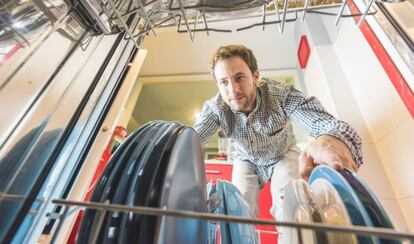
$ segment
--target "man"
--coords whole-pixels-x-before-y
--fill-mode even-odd
[[[258,210],[257,203],[258,194],[267,181],[271,180],[272,207],[270,211],[273,217],[278,220],[282,220],[283,196],[283,187],[292,179],[302,178],[307,179],[313,168],[320,164],[325,164],[338,170],[346,167],[356,171],[362,163],[361,139],[353,129],[346,123],[336,119],[326,111],[315,97],[305,98],[302,93],[290,86],[264,78],[259,81],[259,73],[256,60],[251,50],[241,45],[231,45],[221,47],[214,53],[211,59],[211,67],[219,92],[216,96],[205,102],[202,112],[198,118],[194,127],[198,134],[204,146],[219,127],[227,137],[232,139],[235,144],[236,151],[235,160],[233,164],[232,182],[237,186],[257,215]],[[296,146],[292,128],[291,119],[303,127],[309,135],[315,138],[302,154]]]

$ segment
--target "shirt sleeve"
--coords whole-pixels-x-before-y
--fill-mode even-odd
[[[212,136],[217,130],[219,127],[219,120],[218,115],[214,112],[214,108],[213,107],[210,103],[212,101],[206,101],[204,104],[202,111],[199,117],[198,117],[194,126],[194,128],[197,133],[199,137],[203,147],[207,144]]]
[[[301,92],[290,86],[284,101],[284,107],[287,114],[294,121],[301,125],[307,132],[310,136],[317,137],[323,135],[330,135],[336,137],[345,143],[350,150],[353,156],[353,158],[358,167],[363,164],[362,149],[362,141],[358,134],[350,125],[343,121],[337,119],[326,111],[316,97],[305,98]]]

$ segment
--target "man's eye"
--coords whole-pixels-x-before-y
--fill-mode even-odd
[[[227,80],[221,80],[220,83],[222,85],[226,85],[227,84]]]
[[[237,80],[241,81],[244,80],[245,76],[239,76],[238,75]]]

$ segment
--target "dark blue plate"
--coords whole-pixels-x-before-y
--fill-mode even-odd
[[[192,211],[197,212],[207,212],[206,187],[205,172],[203,154],[199,137],[193,128],[187,127],[181,131],[176,140],[172,149],[168,162],[168,167],[164,178],[160,201],[160,208]],[[208,236],[207,229],[207,220],[163,216],[158,219],[156,237],[154,243],[207,243]]]
[[[346,179],[353,189],[359,198],[362,203],[372,222],[375,227],[389,228],[394,229],[394,227],[391,221],[379,201],[374,194],[370,189],[358,176],[348,169],[345,169],[338,172]],[[380,238],[380,243],[390,243],[394,244],[401,243],[400,241],[388,239]]]
[[[129,136],[121,145],[115,152],[110,159],[98,181],[92,193],[91,197],[88,201],[94,202],[98,202],[105,189],[105,187],[110,179],[113,172],[115,168],[119,167],[119,162],[122,161],[126,157],[133,146],[133,142],[142,135],[141,133],[147,128],[153,126],[153,124],[147,124],[136,131]],[[96,211],[87,209],[83,217],[79,231],[77,239],[77,243],[88,243],[89,241],[94,222]]]

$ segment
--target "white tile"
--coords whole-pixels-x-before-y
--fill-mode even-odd
[[[333,115],[337,117],[337,112],[329,89],[327,83],[328,82],[322,68],[320,60],[315,49],[311,54],[308,61],[307,67],[304,73],[304,80],[306,87],[308,97],[309,96],[313,96],[317,97],[326,110]]]
[[[409,197],[411,198],[400,199],[399,201],[403,215],[407,224],[409,231],[414,232],[414,197]]]
[[[394,191],[397,199],[414,196],[414,181],[413,177],[414,167],[413,147],[414,129],[414,121],[410,118],[401,123],[399,127],[395,129],[380,141],[376,145],[378,152]]]
[[[360,168],[358,172],[358,176],[360,176],[367,184],[378,197],[395,199],[396,197],[381,161],[374,145],[370,143],[364,143],[363,146],[364,160],[364,164]]]
[[[409,228],[405,219],[398,200],[396,199],[386,199],[378,197],[378,199],[384,208],[388,216],[391,220],[396,230],[401,231],[405,231]]]
[[[410,117],[409,113],[381,65],[364,38],[358,28],[356,28],[350,23],[344,23],[334,45],[339,60],[347,77],[349,83],[368,127],[374,142],[379,140],[396,127],[404,120]]]

